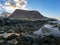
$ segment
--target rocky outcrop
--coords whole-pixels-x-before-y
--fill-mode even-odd
[[[17,9],[8,17],[11,18],[23,18],[34,19],[40,19],[45,17],[42,15],[37,11],[33,11],[23,10]]]

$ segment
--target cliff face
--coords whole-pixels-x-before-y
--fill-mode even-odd
[[[40,19],[45,17],[42,15],[37,11],[33,11],[23,10],[17,9],[8,17],[11,18],[24,18],[35,19]]]

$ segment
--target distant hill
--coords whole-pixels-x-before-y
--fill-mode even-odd
[[[40,13],[37,11],[33,11],[25,10],[17,9],[8,17],[11,18],[20,18],[24,19],[22,18],[33,19],[41,19],[45,17]]]

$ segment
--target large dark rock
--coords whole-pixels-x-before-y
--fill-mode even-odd
[[[34,19],[40,19],[45,17],[42,15],[37,11],[33,11],[23,10],[17,9],[8,17],[11,18],[21,18],[25,19],[23,18]]]

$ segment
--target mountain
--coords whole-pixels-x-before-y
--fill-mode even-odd
[[[33,19],[41,19],[45,17],[37,11],[32,10],[34,11],[25,10],[17,9],[8,17],[11,18],[22,18]]]

